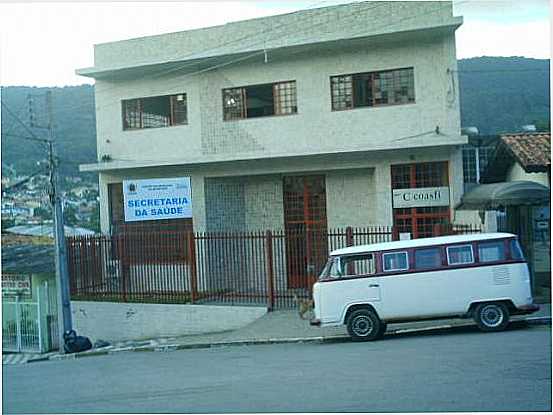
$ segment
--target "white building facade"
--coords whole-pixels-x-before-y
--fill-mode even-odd
[[[112,233],[127,226],[123,210],[123,181],[132,180],[190,177],[193,218],[180,220],[144,221],[143,225],[185,226],[199,232],[244,231],[320,226],[328,229],[347,226],[392,225],[414,237],[431,236],[435,225],[455,222],[455,207],[463,194],[462,145],[468,141],[461,133],[454,31],[462,24],[462,18],[453,16],[451,2],[366,2],[303,11],[201,29],[95,45],[95,67],[78,70],[78,74],[95,78],[98,162],[81,166],[81,170],[99,172],[102,232]]]

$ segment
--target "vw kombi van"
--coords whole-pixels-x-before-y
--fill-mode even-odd
[[[346,324],[348,332],[354,341],[365,341],[377,339],[383,335],[388,323],[393,323],[442,318],[473,318],[482,331],[497,331],[506,328],[510,315],[532,313],[540,308],[533,303],[528,266],[516,236],[508,233],[489,233],[485,234],[459,235],[390,242],[350,247],[333,251],[317,282],[313,285],[314,317],[310,324],[324,327]]]

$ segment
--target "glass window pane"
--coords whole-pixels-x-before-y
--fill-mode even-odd
[[[397,252],[395,253],[387,253],[383,254],[384,271],[408,270],[408,259],[407,252]]]
[[[511,255],[512,259],[517,260],[525,260],[524,255],[520,245],[518,241],[514,239],[510,241]]]
[[[504,245],[503,241],[498,241],[494,242],[487,242],[479,243],[479,258],[480,262],[487,262],[500,261],[505,259]]]
[[[472,245],[463,245],[459,246],[452,246],[447,248],[448,262],[451,265],[474,263],[472,248]]]
[[[420,269],[439,268],[442,264],[440,248],[430,248],[426,249],[417,249],[415,252],[415,268]]]
[[[345,275],[361,275],[374,274],[376,270],[374,257],[371,253],[370,255],[363,255],[346,257],[342,258],[342,267]]]

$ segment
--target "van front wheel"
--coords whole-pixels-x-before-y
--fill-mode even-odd
[[[484,303],[477,306],[474,311],[474,319],[478,327],[482,331],[500,331],[505,329],[509,322],[509,312],[506,306],[501,303]]]
[[[353,341],[371,341],[381,336],[381,322],[378,316],[372,310],[364,309],[353,311],[347,320],[347,330]]]

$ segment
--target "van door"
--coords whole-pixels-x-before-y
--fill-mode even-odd
[[[376,272],[375,262],[373,254],[361,254],[341,257],[336,259],[331,267],[327,278],[321,281],[319,292],[320,316],[322,324],[339,322],[340,324],[345,312],[350,305],[371,303],[378,309],[377,303],[381,301],[380,278],[371,276]]]

